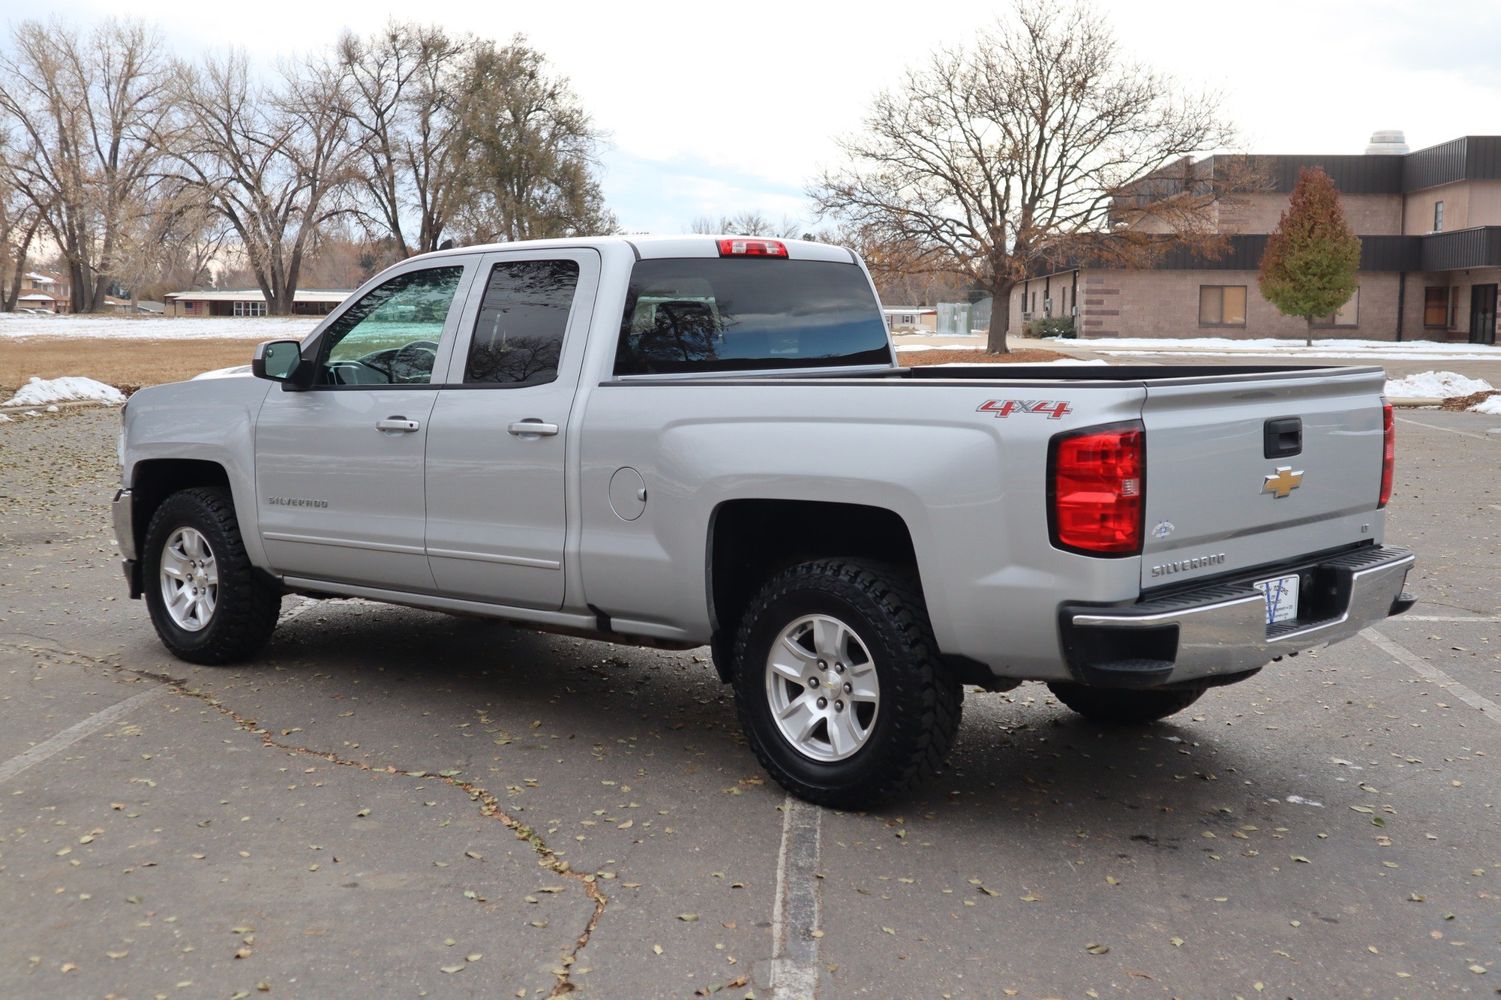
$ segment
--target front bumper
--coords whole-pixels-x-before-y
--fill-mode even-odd
[[[130,589],[131,598],[139,598],[142,594],[134,527],[133,497],[131,489],[125,488],[117,491],[112,504],[112,520],[118,546],[122,559],[122,567]]]
[[[1406,577],[1415,560],[1410,550],[1370,545],[1308,564],[1270,570],[1124,606],[1065,605],[1060,613],[1064,655],[1071,673],[1083,684],[1123,688],[1222,683],[1254,671],[1274,659],[1348,638],[1369,625],[1409,609],[1415,600],[1402,592]],[[1252,582],[1296,571],[1303,579],[1298,619],[1267,626],[1265,598]]]

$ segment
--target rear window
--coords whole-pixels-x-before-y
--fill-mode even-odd
[[[679,373],[891,363],[884,323],[863,271],[850,263],[752,258],[686,258],[637,261],[634,267],[625,306],[614,370],[616,375]]]

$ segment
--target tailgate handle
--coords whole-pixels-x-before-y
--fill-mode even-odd
[[[1264,458],[1270,459],[1295,456],[1302,452],[1302,432],[1301,417],[1287,417],[1267,420],[1264,426]]]

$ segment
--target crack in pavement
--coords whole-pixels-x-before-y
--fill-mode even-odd
[[[505,811],[494,794],[476,783],[453,776],[423,772],[422,780],[437,780],[464,792],[479,805],[481,815],[498,821],[518,839],[527,843],[538,856],[540,865],[559,877],[577,882],[593,905],[593,911],[582,932],[551,973],[556,980],[549,998],[561,997],[578,989],[572,979],[573,967],[595,931],[609,901],[599,888],[595,874],[575,871],[532,827]],[[308,757],[374,774],[410,775],[412,771],[390,765],[376,766],[327,751],[286,743],[277,739],[261,724],[240,714],[214,695],[193,687],[185,680],[161,673],[138,669],[115,667],[124,672],[165,685],[178,695],[200,700],[234,723],[236,727],[258,737],[263,746],[299,756]],[[84,654],[73,654],[83,656],[102,666],[111,666]]]

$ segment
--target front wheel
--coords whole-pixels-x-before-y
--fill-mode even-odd
[[[1204,692],[1204,688],[1189,688],[1164,691],[1101,688],[1062,682],[1049,684],[1049,690],[1067,707],[1091,721],[1102,725],[1125,726],[1147,725],[1182,711],[1198,700]]]
[[[811,803],[857,809],[908,790],[938,769],[952,744],[961,718],[962,688],[941,662],[917,581],[894,567],[857,560],[822,560],[793,566],[773,577],[753,599],[742,620],[733,654],[737,707],[752,749],[768,772],[787,790]]]
[[[184,490],[169,496],[154,512],[145,535],[143,574],[146,603],[155,629],[165,646],[178,658],[199,664],[221,664],[245,659],[261,647],[275,628],[280,606],[280,592],[255,574],[243,545],[231,498],[226,490],[203,487]]]

